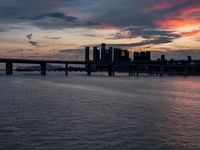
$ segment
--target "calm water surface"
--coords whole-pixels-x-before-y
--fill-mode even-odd
[[[102,75],[98,75],[90,77],[80,74],[76,74],[66,77],[62,74],[48,74],[45,78],[38,75],[25,75],[21,74],[8,77],[0,74],[0,149],[5,150],[61,150],[65,149],[70,150],[102,150],[106,149],[121,150],[154,150],[158,149],[167,150],[196,150],[200,149],[200,77],[139,77],[137,78],[124,76],[118,77],[109,77]]]

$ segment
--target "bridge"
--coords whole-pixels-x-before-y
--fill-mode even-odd
[[[164,55],[161,56],[161,59],[155,60],[150,60],[150,52],[141,52],[140,54],[136,52],[134,55],[134,60],[132,61],[127,50],[123,50],[115,48],[110,47],[108,50],[103,42],[101,49],[101,51],[96,47],[93,48],[93,60],[90,60],[90,48],[88,47],[85,48],[85,61],[74,61],[52,60],[44,60],[22,59],[18,59],[0,58],[0,63],[4,63],[6,67],[5,68],[5,75],[13,75],[13,64],[17,63],[18,64],[36,64],[40,65],[41,75],[46,75],[47,68],[47,64],[63,64],[65,67],[61,70],[64,71],[67,77],[69,71],[85,71],[89,76],[93,72],[97,72],[101,71],[108,72],[108,76],[114,76],[116,71],[120,73],[123,72],[129,73],[130,76],[134,75],[139,77],[139,74],[143,73],[151,75],[158,75],[162,76],[166,74],[169,75],[200,75],[200,60],[192,60],[189,55],[188,60],[171,60],[169,61],[165,59]],[[75,67],[74,70],[68,65],[84,65],[84,68]]]
[[[49,64],[64,64],[66,68],[66,75],[68,75],[68,65],[71,64],[82,64],[82,65],[86,63],[83,61],[70,61],[54,60],[41,60],[25,59],[14,59],[4,58],[0,58],[0,63],[4,63],[6,64],[5,67],[6,65],[5,72],[6,70],[6,75],[12,75],[13,73],[13,64],[39,64],[41,68],[41,75],[46,75],[46,65]]]
[[[88,74],[86,75],[91,75],[92,72],[104,71],[108,72],[109,77],[110,76],[114,76],[116,71],[117,72],[127,72],[130,76],[135,75],[135,76],[139,76],[139,74],[143,73],[151,75],[158,75],[163,76],[164,74],[173,75],[200,75],[200,60],[184,60],[162,61],[153,60],[147,61],[126,61],[120,62],[110,61],[106,63],[90,61],[88,58],[84,61],[74,61],[52,60],[44,60],[22,59],[18,59],[0,58],[0,63],[4,63],[5,65],[5,74],[8,75],[12,75],[13,73],[13,64],[36,64],[40,65],[41,76],[42,75],[46,75],[47,68],[47,64],[64,64],[65,66],[63,71],[65,71],[65,75],[67,76],[69,71],[74,71],[69,69],[69,65],[84,65],[85,70],[77,68],[76,71],[84,71]]]

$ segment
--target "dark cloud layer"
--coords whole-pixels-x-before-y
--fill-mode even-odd
[[[174,33],[174,28],[183,25],[188,22],[200,26],[200,14],[199,16],[200,8],[200,0],[143,0],[85,0],[30,0],[1,0],[0,7],[0,32],[3,32],[17,29],[13,28],[8,28],[8,26],[13,24],[17,25],[22,23],[36,27],[45,30],[60,30],[68,28],[80,28],[80,27],[96,29],[117,28],[120,32],[111,36],[110,40],[129,39],[140,37],[144,38],[143,42],[123,44],[109,44],[112,46],[126,47],[147,46],[155,44],[160,44],[169,43],[183,36],[189,36],[199,34],[199,30],[190,31],[180,34]],[[28,43],[35,47],[41,46],[36,42],[32,40],[32,34],[27,35]],[[47,39],[57,40],[61,37],[43,37]],[[90,33],[86,34],[84,33],[85,36],[92,37],[98,36]]]
[[[96,1],[90,0],[57,0],[59,1],[51,0],[42,0],[44,1],[36,0],[2,0],[0,4],[0,17],[2,24],[15,22],[22,22],[22,21],[30,23],[31,25],[39,27],[43,29],[57,29],[77,27],[87,27],[103,25],[111,25],[123,28],[136,27],[159,28],[155,23],[155,21],[160,20],[164,18],[170,17],[180,11],[188,7],[196,6],[200,5],[200,0],[182,0],[178,1],[170,0],[126,0],[122,1],[116,0],[101,0]],[[163,34],[163,31],[158,31],[152,30],[152,32],[141,31],[148,37],[154,34]],[[136,33],[136,36],[138,30],[134,28]],[[131,32],[133,28],[129,28]]]
[[[61,20],[69,22],[73,22],[77,20],[77,18],[72,16],[67,16],[63,13],[59,12],[54,12],[50,13],[42,14],[41,15],[28,18],[28,19],[35,20],[39,20],[51,18],[61,19]]]

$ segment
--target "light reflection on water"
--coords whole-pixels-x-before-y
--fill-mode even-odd
[[[0,149],[98,149],[143,149],[184,149],[200,149],[200,92],[200,77],[189,77],[185,78],[181,77],[141,77],[137,78],[96,76],[89,77],[75,74],[68,77],[57,74],[50,74],[44,78],[38,75],[16,75],[12,77],[1,76],[0,81]]]

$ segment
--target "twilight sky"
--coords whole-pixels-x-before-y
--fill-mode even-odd
[[[50,53],[52,59],[81,59],[83,56],[83,50],[85,45],[98,45],[103,42],[113,46],[120,47],[131,51],[152,50],[154,57],[158,57],[161,53],[166,54],[168,58],[186,58],[187,55],[191,55],[196,59],[200,59],[200,0],[0,0],[0,57],[12,57],[21,58],[22,52],[23,51],[25,58],[44,59],[48,59]]]

